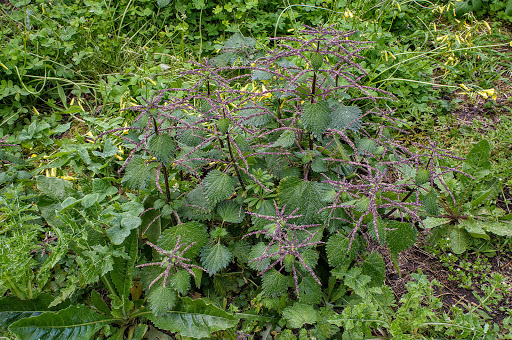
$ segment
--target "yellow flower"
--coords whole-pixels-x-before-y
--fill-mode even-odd
[[[49,169],[45,169],[45,176],[48,177],[56,177],[56,170],[58,169],[54,168]]]
[[[472,92],[471,91],[465,84],[459,84],[459,86],[463,89],[468,92]]]
[[[494,100],[498,99],[497,98],[497,94],[494,88],[492,88],[490,89],[482,90],[477,92],[479,95],[486,99],[491,98]]]

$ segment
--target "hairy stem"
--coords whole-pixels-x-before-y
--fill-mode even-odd
[[[401,201],[401,202],[405,202],[412,194],[414,190],[414,188],[410,188],[407,190],[409,190],[407,194]],[[396,207],[389,212],[386,215],[385,214],[383,218],[387,218],[393,214],[397,209]]]
[[[170,187],[168,177],[168,172],[165,164],[163,163],[161,163],[162,167],[162,171],[164,176],[165,187],[166,193],[166,203],[169,204],[171,200],[170,189]],[[158,137],[159,133],[158,126],[155,117],[152,117],[154,126],[155,133]]]
[[[246,189],[241,176],[238,169],[238,165],[235,161],[231,145],[230,139],[228,136],[227,140],[228,150],[230,155],[231,161],[234,167],[235,171],[235,172],[243,190],[244,191],[246,191]]]

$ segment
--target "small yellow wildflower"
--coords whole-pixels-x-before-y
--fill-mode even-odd
[[[484,24],[485,24],[489,31],[489,33],[492,33],[492,30],[489,24],[485,21],[484,20]]]
[[[463,89],[468,92],[472,92],[471,91],[465,84],[459,84],[459,86]]]
[[[490,88],[492,89],[481,90],[477,92],[479,95],[486,99],[490,98],[489,97],[494,100],[498,99],[497,98],[497,94],[494,88]]]
[[[45,176],[48,177],[56,177],[56,170],[58,169],[54,168],[49,169],[45,169]]]

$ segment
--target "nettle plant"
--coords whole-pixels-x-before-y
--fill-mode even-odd
[[[321,27],[304,29],[298,36],[275,39],[275,49],[263,56],[253,53],[255,41],[238,35],[229,40],[219,59],[225,61],[227,54],[233,63],[225,67],[215,59],[196,64],[183,75],[196,80],[192,87],[163,90],[141,106],[130,109],[140,112],[132,127],[122,129],[129,134],[118,133],[132,150],[121,170],[126,170],[122,181],[133,189],[143,190],[150,195],[157,190],[162,194],[146,208],[160,211],[157,216],[169,220],[172,225],[182,225],[182,218],[194,222],[205,222],[203,232],[185,241],[201,243],[201,266],[211,274],[224,270],[236,259],[239,266],[248,266],[263,275],[263,296],[273,296],[295,285],[295,297],[300,298],[300,284],[323,284],[315,269],[323,261],[336,268],[342,263],[348,267],[353,260],[334,260],[373,240],[387,245],[394,255],[414,244],[417,224],[422,224],[424,205],[438,185],[449,191],[443,180],[446,173],[460,170],[440,165],[443,159],[456,157],[428,143],[409,149],[392,138],[390,131],[399,132],[391,113],[377,108],[377,100],[392,99],[390,94],[378,89],[360,85],[367,73],[357,64],[369,43],[349,40],[354,33]],[[248,258],[235,250],[241,247],[251,247]]]
[[[323,297],[335,303],[342,296],[321,291],[328,284],[333,289],[344,290],[343,278],[355,261],[357,253],[372,241],[387,245],[394,256],[415,243],[417,226],[422,224],[424,205],[438,185],[448,188],[443,181],[444,173],[461,170],[440,165],[440,160],[456,157],[428,143],[411,150],[392,138],[390,132],[399,132],[391,113],[377,108],[377,100],[392,99],[390,94],[378,89],[360,85],[367,73],[358,65],[361,53],[369,43],[350,40],[355,31],[341,32],[328,27],[307,28],[296,37],[275,38],[275,49],[263,56],[253,53],[254,41],[237,35],[230,39],[219,58],[223,61],[228,53],[233,64],[222,66],[215,59],[196,64],[183,76],[196,80],[191,87],[162,90],[143,105],[129,109],[139,112],[132,127],[107,132],[118,134],[131,151],[120,171],[124,171],[123,183],[147,196],[146,209],[154,212],[154,218],[141,235],[154,243],[147,243],[160,253],[177,251],[175,246],[192,247],[179,256],[182,262],[187,257],[211,275],[234,268],[251,269],[262,276],[260,297],[269,305],[285,292],[286,299],[320,303]],[[359,275],[366,275],[382,285],[384,277],[382,257],[377,256]],[[329,280],[323,268],[331,268],[339,282]],[[166,281],[170,274],[167,268],[165,273],[156,273]],[[191,268],[175,272],[191,275]],[[150,232],[158,220],[158,230]],[[183,233],[178,241],[177,228]]]
[[[366,249],[377,243],[387,246],[393,256],[415,244],[418,225],[437,199],[436,191],[450,192],[450,186],[444,182],[447,173],[464,171],[443,164],[443,159],[457,158],[429,143],[409,149],[391,137],[400,132],[391,113],[378,108],[377,102],[393,97],[380,89],[360,85],[367,74],[359,64],[369,43],[350,40],[355,31],[343,32],[329,27],[307,28],[295,36],[275,39],[275,48],[264,55],[255,48],[255,40],[236,35],[229,40],[218,59],[196,63],[182,75],[190,87],[166,89],[148,99],[145,104],[129,109],[139,113],[131,126],[107,131],[104,135],[119,135],[123,148],[131,150],[119,170],[125,189],[140,193],[115,196],[121,201],[111,208],[100,208],[99,198],[90,194],[80,199],[84,207],[94,208],[99,222],[96,231],[103,235],[101,247],[109,247],[122,270],[105,269],[94,278],[102,277],[113,303],[110,312],[100,303],[106,314],[115,317],[102,323],[121,325],[115,334],[121,334],[141,318],[150,319],[156,327],[191,337],[209,337],[214,331],[225,331],[222,336],[236,336],[230,331],[237,326],[244,332],[253,332],[252,313],[260,313],[262,309],[282,315],[282,325],[325,339],[339,332],[341,324],[347,337],[368,335],[381,321],[350,327],[349,322],[364,310],[369,319],[379,318],[390,324],[391,292],[384,287],[385,267],[382,256],[376,252],[366,255]],[[237,314],[227,313],[203,299],[192,300],[188,295],[192,293],[205,295],[220,306],[231,296],[230,311]],[[12,332],[35,327],[28,318],[11,325]],[[64,211],[79,205],[76,200],[66,200]],[[256,320],[273,321],[260,315]]]

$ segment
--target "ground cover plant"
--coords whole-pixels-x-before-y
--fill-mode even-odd
[[[491,150],[502,136],[470,134],[472,145],[460,153],[437,135],[423,132],[439,123],[425,115],[457,104],[456,99],[435,99],[445,94],[422,77],[442,73],[446,88],[457,87],[475,101],[487,97],[492,108],[498,106],[486,82],[504,78],[478,79],[479,85],[454,85],[467,75],[453,64],[437,64],[444,57],[469,63],[477,57],[447,45],[435,46],[433,55],[404,34],[412,29],[414,6],[395,2],[355,4],[342,12],[338,3],[314,9],[325,14],[325,22],[343,19],[335,26],[318,22],[302,27],[311,17],[307,15],[295,21],[290,35],[264,40],[237,34],[216,40],[217,53],[199,56],[182,29],[163,35],[159,14],[174,10],[166,1],[110,4],[96,3],[93,12],[57,2],[55,8],[81,15],[95,32],[107,29],[94,20],[111,20],[112,60],[98,65],[108,44],[98,44],[93,63],[106,73],[92,72],[83,79],[101,81],[92,92],[71,73],[33,79],[51,83],[47,93],[26,93],[26,98],[6,96],[2,104],[19,103],[19,117],[8,114],[1,124],[0,230],[0,328],[3,336],[22,339],[101,338],[125,339],[180,338],[333,338],[354,339],[377,338],[510,338],[510,217],[508,189],[498,177],[508,172],[492,165],[511,155],[502,146],[498,157]],[[42,11],[44,4],[10,3],[1,9],[29,37],[22,49],[2,44],[2,50],[25,54],[39,44],[33,40],[55,29],[55,21],[73,22],[75,16]],[[432,10],[458,26],[465,17],[476,32],[485,25],[469,15],[455,18],[433,3]],[[88,26],[78,25],[74,34],[92,47],[96,40],[79,32]],[[283,8],[289,19],[310,5]],[[24,77],[14,77],[15,64],[2,67],[22,85]],[[164,51],[163,45],[177,40],[180,48]],[[65,65],[65,53],[48,55]],[[147,62],[140,44],[153,49]],[[182,4],[206,11],[205,3]],[[188,16],[180,15],[174,23],[184,26]],[[69,54],[75,47],[75,35],[68,40]],[[132,60],[119,52],[139,52]],[[192,52],[188,63],[183,59],[189,47]],[[129,17],[138,24],[126,26]],[[142,18],[152,17],[146,26]]]

